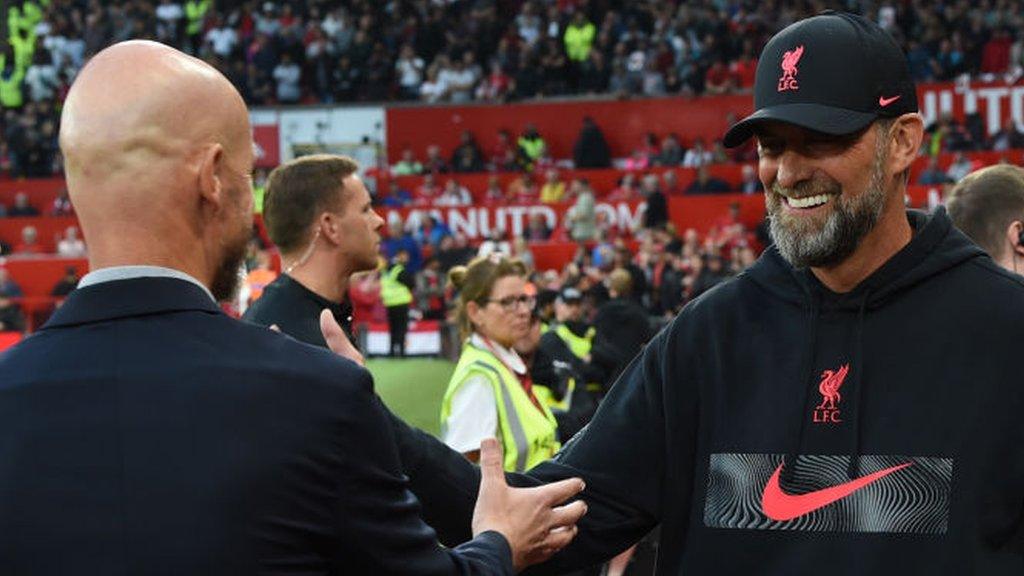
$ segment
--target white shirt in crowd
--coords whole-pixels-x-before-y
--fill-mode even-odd
[[[428,79],[420,85],[420,95],[422,100],[431,103],[435,103],[441,100],[444,96],[446,94],[447,88],[444,82],[439,79]]]
[[[206,42],[212,46],[213,52],[222,57],[229,57],[238,43],[238,36],[235,30],[226,26],[215,28],[208,31],[205,38]]]
[[[63,257],[76,258],[85,257],[87,252],[84,241],[78,238],[72,239],[64,238],[59,241],[57,247],[57,254]]]
[[[414,89],[419,87],[422,81],[424,68],[424,61],[418,57],[412,58],[399,58],[395,64],[396,72],[399,78],[399,83],[403,88]]]
[[[473,70],[465,67],[461,71],[454,68],[445,68],[439,74],[439,81],[448,86],[450,99],[454,102],[464,102],[472,99],[472,94],[476,81],[476,76]]]
[[[301,70],[297,64],[293,63],[280,63],[274,69],[273,76],[277,83],[277,99],[282,102],[297,102],[301,96],[301,91],[299,86],[299,82],[301,75]]]
[[[452,399],[451,412],[448,419],[444,424],[443,441],[454,450],[463,453],[479,450],[481,441],[486,438],[499,437],[498,424],[497,400],[490,382],[486,376],[475,375],[468,378],[460,387]],[[524,376],[527,372],[525,364],[515,351],[503,347],[495,343],[490,348],[482,337],[474,332],[468,341],[473,345],[484,350],[492,349],[501,361],[514,372]],[[515,381],[509,385],[519,385]]]

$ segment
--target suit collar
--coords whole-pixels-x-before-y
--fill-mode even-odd
[[[110,281],[79,288],[71,293],[63,304],[43,327],[43,329],[69,326],[144,315],[183,311],[200,311],[218,314],[222,312],[203,289],[188,281],[175,278],[143,277],[132,279]]]

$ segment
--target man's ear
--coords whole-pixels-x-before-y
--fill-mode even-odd
[[[889,171],[893,176],[906,172],[910,168],[917,157],[923,140],[924,128],[923,120],[920,114],[916,113],[903,114],[895,120],[890,128]]]
[[[320,227],[323,237],[327,239],[330,243],[337,245],[341,243],[342,228],[338,215],[328,211],[323,211],[316,220],[316,224]]]
[[[206,147],[200,152],[199,165],[199,185],[200,193],[203,199],[219,209],[224,205],[226,200],[225,195],[226,191],[223,185],[223,174],[225,157],[222,145],[217,142]]]
[[[1011,246],[1011,250],[1019,256],[1024,257],[1024,233],[1024,224],[1019,220],[1013,220],[1008,226],[1006,232],[1006,237]]]

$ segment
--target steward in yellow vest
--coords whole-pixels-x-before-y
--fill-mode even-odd
[[[452,401],[462,386],[475,379],[485,381],[490,388],[496,401],[497,415],[497,435],[504,448],[504,466],[507,471],[523,472],[552,457],[561,446],[557,438],[557,423],[549,408],[533,398],[524,386],[521,376],[516,374],[490,350],[494,345],[489,345],[478,335],[474,334],[464,345],[461,355],[442,402],[441,413],[442,436],[448,436],[449,420],[452,414]]]
[[[408,329],[409,315],[409,306],[413,299],[411,288],[413,284],[413,278],[405,267],[409,257],[407,252],[402,250],[396,256],[392,266],[383,272],[381,278],[381,299],[386,309],[389,328],[390,339],[389,356],[405,357],[405,342]]]

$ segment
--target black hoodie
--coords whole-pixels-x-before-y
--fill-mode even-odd
[[[1024,422],[1024,389],[1020,385],[1020,349],[1024,332],[1024,281],[1000,269],[952,225],[942,209],[932,216],[908,212],[915,233],[911,242],[849,294],[832,294],[807,270],[794,270],[772,247],[751,269],[694,300],[627,368],[587,429],[572,440],[555,459],[529,474],[547,480],[580,474],[588,484],[584,496],[590,506],[576,541],[539,572],[583,565],[622,549],[660,522],[662,526],[658,575],[887,575],[891,574],[1016,575],[1024,574]]]

